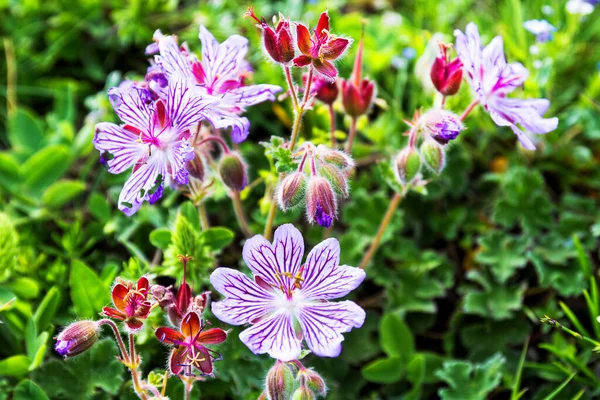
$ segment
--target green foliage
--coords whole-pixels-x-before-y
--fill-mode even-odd
[[[444,400],[462,400],[466,399],[473,400],[485,400],[487,396],[500,382],[502,375],[500,371],[506,360],[502,355],[496,354],[484,362],[479,364],[475,364],[464,361],[451,361],[445,362],[442,369],[437,371],[436,375],[450,387],[438,390],[440,397]]]

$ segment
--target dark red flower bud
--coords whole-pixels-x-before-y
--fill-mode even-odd
[[[441,43],[440,46],[440,53],[436,58],[432,66],[430,76],[434,86],[442,95],[447,96],[453,95],[457,93],[460,87],[462,80],[463,62],[458,58],[451,61],[449,60],[448,45]]]
[[[250,7],[246,15],[254,19],[258,24],[257,26],[262,30],[263,36],[262,34],[264,48],[273,61],[283,64],[289,64],[295,56],[295,49],[290,23],[283,15],[279,14],[279,20],[275,28],[271,27],[264,19],[259,19],[254,13],[253,7]]]
[[[317,99],[326,104],[330,105],[334,103],[338,96],[339,92],[339,88],[336,80],[332,81],[320,75],[314,75],[311,88],[311,94],[314,94]],[[307,73],[303,77],[303,81],[305,88],[307,83]]]
[[[342,80],[342,103],[347,114],[355,118],[360,116],[366,113],[371,105],[375,97],[375,82],[362,78],[362,59],[364,40],[364,36],[360,42],[354,65],[353,72],[351,78],[347,80]]]

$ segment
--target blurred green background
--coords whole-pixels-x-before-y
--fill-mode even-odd
[[[346,335],[343,354],[335,360],[308,356],[306,363],[326,376],[332,399],[518,399],[590,399],[600,394],[600,363],[592,345],[538,322],[546,314],[590,338],[600,339],[599,302],[596,281],[600,227],[600,10],[586,16],[567,14],[564,0],[330,1],[254,1],[255,11],[268,18],[280,12],[313,26],[324,7],[330,10],[333,32],[358,39],[365,18],[365,72],[377,81],[379,102],[369,117],[359,121],[359,138],[353,153],[359,166],[333,235],[341,241],[343,263],[356,266],[372,239],[393,192],[383,163],[405,145],[405,123],[417,108],[431,106],[434,97],[427,84],[425,48],[435,38],[453,42],[452,30],[476,21],[486,44],[495,34],[503,37],[508,60],[522,62],[532,73],[518,96],[550,98],[552,106],[547,115],[560,117],[559,129],[543,137],[536,152],[522,151],[510,129],[496,127],[483,109],[472,113],[458,142],[450,146],[446,170],[428,186],[428,195],[410,194],[396,212],[362,286],[350,296],[368,311],[365,326]],[[131,280],[146,272],[168,285],[183,275],[175,255],[188,252],[196,258],[190,266],[195,290],[209,290],[208,276],[215,265],[244,268],[240,253],[243,240],[224,189],[218,186],[206,205],[214,231],[201,233],[195,207],[180,194],[170,190],[158,204],[144,207],[131,219],[116,209],[116,200],[127,174],[109,175],[100,164],[91,143],[96,122],[117,121],[105,92],[125,77],[142,77],[148,64],[144,51],[155,29],[176,34],[199,52],[198,25],[205,24],[220,41],[237,32],[252,40],[249,55],[255,83],[285,84],[279,68],[267,62],[259,46],[259,31],[243,15],[249,3],[235,1],[84,0],[80,1],[0,0],[0,116],[0,306],[0,399],[132,399],[133,392],[122,365],[115,360],[116,346],[106,339],[78,358],[62,361],[51,347],[58,328],[78,318],[93,318],[110,301],[109,288],[117,275]],[[258,141],[289,134],[291,110],[289,100],[255,106],[246,114],[251,122],[251,137],[239,147],[251,166],[250,178],[257,183],[242,193],[254,231],[263,229],[268,204],[263,197],[270,166]],[[217,377],[196,385],[194,399],[258,398],[270,359],[252,355],[237,339],[238,327],[219,350],[225,359],[217,363]],[[164,371],[167,349],[155,340],[151,328],[165,324],[160,312],[154,312],[146,329],[138,337],[144,373]],[[327,142],[329,125],[327,108],[319,106],[307,115],[302,136],[316,143]],[[528,19],[546,19],[557,28],[552,40],[540,45],[521,25]],[[299,213],[279,214],[275,225],[291,220],[305,232],[308,249],[321,239],[322,229],[309,227]],[[470,89],[465,85],[448,106],[460,113],[471,101]],[[339,65],[341,76],[349,76],[356,44]],[[180,398],[182,386],[172,378],[167,391],[172,398]],[[338,133],[342,140],[350,125],[339,114]],[[224,325],[207,314],[216,326]]]

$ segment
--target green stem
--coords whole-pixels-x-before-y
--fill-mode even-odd
[[[275,217],[277,210],[277,203],[275,199],[274,200],[273,195],[271,195],[271,204],[269,210],[265,227],[264,234],[265,239],[270,240],[271,240],[272,233],[272,229]]]
[[[375,237],[370,247],[360,263],[358,268],[364,269],[368,264],[371,259],[374,255],[376,251],[384,233],[392,218],[403,196],[399,193],[396,193],[392,199],[389,206],[381,222]]]
[[[205,206],[203,202],[200,202],[197,207],[199,216],[199,218],[202,230],[208,230],[210,226]]]
[[[250,229],[244,212],[240,195],[239,191],[233,191],[232,196],[232,201],[236,218],[239,225],[243,234],[248,238],[252,237],[254,235]]]
[[[545,317],[540,319],[541,322],[546,324],[560,329],[577,338],[592,344],[595,346],[600,348],[600,342],[599,342],[581,334],[566,327],[561,324],[557,321],[547,316],[543,316]]]
[[[334,149],[336,148],[336,143],[335,132],[336,130],[335,111],[333,107],[333,104],[329,104],[330,127],[331,148]]]

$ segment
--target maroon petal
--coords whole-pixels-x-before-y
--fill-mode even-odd
[[[194,338],[200,333],[201,327],[200,319],[197,313],[193,311],[186,313],[181,323],[181,332],[185,337],[190,338]]]
[[[166,127],[168,123],[168,119],[166,111],[166,107],[163,101],[159,99],[156,102],[155,107],[156,111],[155,116],[155,124],[160,130]],[[138,287],[142,279],[145,279],[147,285],[147,279],[143,277],[138,280]]]
[[[224,342],[227,338],[227,332],[219,328],[211,328],[200,333],[196,340],[197,343],[208,344],[219,344]]]
[[[337,39],[330,40],[321,47],[320,51],[322,56],[327,60],[335,60],[343,54],[350,44],[351,40],[344,38],[335,38]]]
[[[293,62],[296,67],[303,67],[309,65],[312,61],[313,60],[309,57],[305,55],[301,55],[293,59]]]
[[[330,19],[328,15],[328,11],[326,9],[321,15],[318,22],[315,32],[316,36],[321,40],[323,40],[327,38],[329,30],[330,30],[330,22],[329,24]]]
[[[295,54],[295,50],[293,40],[291,33],[289,29],[284,29],[279,32],[277,39],[277,44],[281,58],[282,62],[288,63],[294,58]]]
[[[113,308],[108,307],[104,307],[102,313],[104,316],[115,319],[120,320],[124,320],[127,316],[122,312]]]
[[[137,288],[138,292],[145,294],[149,293],[148,292],[149,287],[149,283],[148,279],[144,276],[140,278],[137,283]],[[165,117],[166,119],[166,114]]]
[[[305,25],[301,24],[297,24],[296,30],[297,36],[297,41],[299,50],[305,55],[310,55],[311,47],[312,49],[312,44],[310,34],[308,29]]]
[[[313,60],[313,64],[317,72],[319,73],[331,81],[335,80],[338,74],[338,72],[334,65],[330,62],[326,60],[322,61],[318,59]]]
[[[190,286],[185,282],[183,282],[178,289],[177,294],[176,305],[180,313],[184,314],[187,310],[189,306],[192,296],[192,292]]]
[[[180,346],[172,351],[169,361],[169,365],[171,374],[175,375],[179,375],[184,369],[187,364],[187,352],[190,350],[184,346]]]
[[[262,26],[263,34],[264,45],[267,52],[275,62],[282,62],[282,59],[277,41],[277,36],[275,32],[270,26],[265,24]]]
[[[211,375],[213,371],[212,359],[210,353],[205,347],[196,345],[194,348],[195,354],[195,358],[193,362],[194,366],[200,371],[201,371],[203,375]]]
[[[161,327],[155,330],[155,335],[159,341],[163,343],[170,344],[179,344],[185,339],[183,335],[179,332],[171,328],[167,327]]]
[[[130,290],[123,284],[119,283],[114,286],[111,294],[113,303],[117,309],[121,310],[125,310],[127,304],[126,299]]]
[[[142,320],[135,318],[130,318],[126,320],[125,323],[130,330],[135,332],[142,328],[143,324],[143,320]]]

